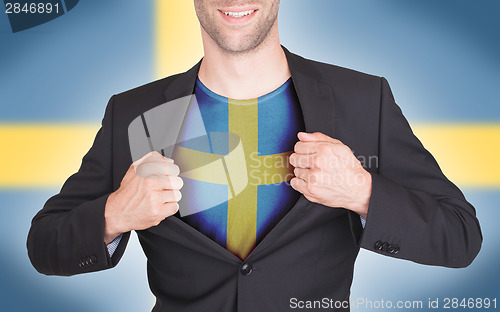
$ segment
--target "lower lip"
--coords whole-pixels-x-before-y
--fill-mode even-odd
[[[248,15],[241,17],[238,18],[227,15],[220,11],[219,12],[222,16],[223,20],[231,24],[242,24],[247,22],[253,18],[255,14],[258,10],[255,10],[255,11]]]

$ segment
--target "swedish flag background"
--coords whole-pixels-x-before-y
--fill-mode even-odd
[[[121,263],[112,270],[71,277],[49,277],[38,274],[29,263],[25,243],[31,219],[49,197],[58,191],[67,177],[78,169],[82,157],[91,145],[110,96],[161,77],[186,70],[202,57],[201,40],[192,2],[181,0],[134,1],[130,0],[84,0],[66,14],[38,27],[13,34],[3,9],[0,16],[0,311],[149,311],[154,303],[146,280],[146,262],[137,240],[133,236]],[[287,0],[282,2],[279,16],[281,41],[290,50],[306,57],[387,77],[396,99],[422,143],[433,153],[447,176],[462,188],[468,200],[476,207],[484,237],[482,250],[473,264],[465,269],[450,269],[420,265],[362,251],[357,261],[351,299],[406,301],[421,300],[424,308],[400,309],[411,311],[427,310],[428,299],[494,297],[500,293],[497,279],[500,275],[498,243],[500,228],[497,223],[500,197],[500,50],[498,13],[500,5],[496,0],[407,0]],[[359,305],[354,311],[381,310]]]

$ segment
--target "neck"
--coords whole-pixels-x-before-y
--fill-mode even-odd
[[[212,91],[223,96],[234,99],[253,99],[271,92],[283,84],[291,75],[288,66],[286,56],[279,42],[277,31],[271,34],[256,48],[250,51],[242,53],[231,53],[221,49],[202,29],[202,36],[205,54],[201,64],[198,76],[202,83]]]

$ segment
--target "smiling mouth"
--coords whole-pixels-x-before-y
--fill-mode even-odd
[[[230,12],[220,11],[227,16],[229,16],[235,18],[241,18],[249,15],[255,12],[257,10],[246,10],[248,11],[234,12]]]

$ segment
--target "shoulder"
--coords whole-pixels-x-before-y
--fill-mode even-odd
[[[122,102],[134,101],[139,100],[143,101],[149,99],[151,100],[158,99],[164,100],[164,92],[168,87],[175,79],[182,74],[178,74],[170,76],[154,81],[145,84],[123,92],[118,93],[114,95],[115,101]]]
[[[380,90],[382,77],[375,75],[344,67],[310,59],[300,56],[296,54],[290,53],[290,60],[296,68],[298,72],[302,73],[307,76],[314,77],[315,80],[323,84],[329,85],[336,89],[340,88],[346,90],[356,90],[363,89],[366,91],[367,89]]]
[[[119,127],[125,136],[128,125],[136,118],[142,114],[154,108],[166,103],[165,92],[181,74],[176,74],[178,75],[169,76],[134,88],[126,91],[115,94],[112,96],[106,108],[106,114],[112,118],[114,127]]]

